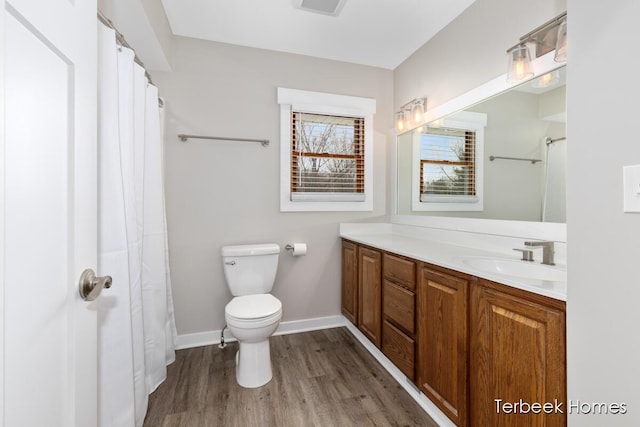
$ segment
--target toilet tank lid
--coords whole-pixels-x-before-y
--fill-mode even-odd
[[[223,257],[233,256],[237,257],[242,256],[267,255],[272,254],[276,254],[280,252],[280,248],[278,244],[272,243],[266,244],[260,244],[240,245],[226,246],[222,247],[221,252]]]

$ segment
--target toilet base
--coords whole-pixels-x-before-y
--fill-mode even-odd
[[[255,388],[260,387],[268,383],[272,378],[272,369],[271,364],[269,339],[255,343],[251,343],[239,341],[239,349],[236,355],[236,378],[239,385],[246,388]]]

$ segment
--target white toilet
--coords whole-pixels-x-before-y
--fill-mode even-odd
[[[229,329],[239,343],[239,349],[236,355],[236,378],[239,385],[248,388],[256,388],[268,383],[272,377],[272,372],[270,356],[269,338],[277,329],[282,316],[282,303],[270,293],[276,276],[280,247],[276,244],[255,244],[247,245],[226,246],[221,249],[226,280],[231,292],[234,297],[225,307],[225,318]]]

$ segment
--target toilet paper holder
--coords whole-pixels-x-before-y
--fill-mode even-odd
[[[291,255],[295,257],[300,256],[306,255],[307,251],[307,247],[305,243],[294,243],[292,244],[286,244],[285,249],[291,253]]]

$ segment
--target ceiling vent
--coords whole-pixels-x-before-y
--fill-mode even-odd
[[[294,6],[300,9],[311,12],[316,13],[333,16],[337,16],[342,9],[346,0],[294,0]]]

